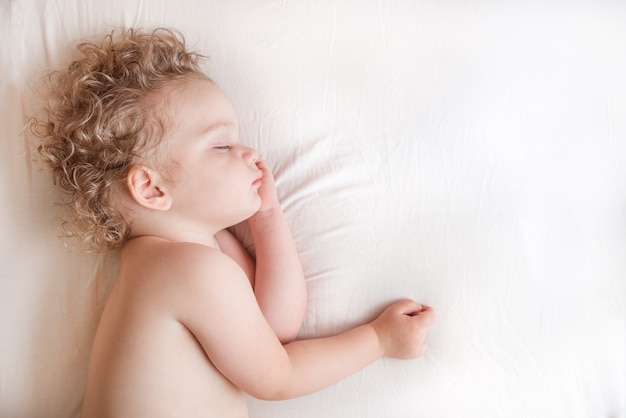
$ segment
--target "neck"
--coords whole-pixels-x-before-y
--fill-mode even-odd
[[[216,247],[216,242],[214,237],[223,227],[201,224],[194,222],[190,222],[177,218],[170,213],[166,212],[145,211],[136,214],[131,221],[131,233],[129,239],[148,236],[156,237],[174,242],[191,242],[211,247]]]

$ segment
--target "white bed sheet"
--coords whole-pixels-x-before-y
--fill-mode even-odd
[[[415,361],[382,360],[338,384],[315,394],[283,402],[250,401],[251,418],[414,417],[440,418],[465,417],[625,418],[626,410],[626,3],[614,0],[588,1],[412,0],[280,1],[48,0],[9,0],[0,4],[1,55],[0,272],[0,417],[77,417],[91,341],[116,265],[115,259],[68,251],[57,238],[55,193],[45,172],[32,162],[33,152],[23,128],[33,78],[45,68],[63,64],[74,40],[102,35],[118,26],[177,27],[185,33],[190,44],[209,56],[208,70],[236,104],[241,116],[244,141],[259,149],[275,170],[279,193],[304,265],[309,295],[308,310],[299,338],[329,335],[366,321],[392,300],[408,296],[437,308],[438,322],[430,334],[428,354]]]

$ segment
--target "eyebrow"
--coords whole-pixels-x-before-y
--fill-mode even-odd
[[[212,123],[208,126],[204,126],[198,130],[198,134],[197,134],[199,138],[203,138],[210,135],[214,132],[222,129],[226,129],[234,125],[231,123],[226,122],[222,121],[217,121],[219,122]]]
[[[214,134],[215,132],[224,131],[228,133],[231,131],[236,132],[237,124],[231,121],[225,120],[217,120],[209,125],[205,126],[198,130],[198,134],[193,136],[199,140],[201,144],[206,144],[210,145],[216,142],[222,141],[223,136],[220,134]],[[238,140],[234,141],[238,143]]]
[[[233,122],[221,120],[219,120],[203,128],[200,133],[201,137],[211,133],[213,131],[217,130],[221,128],[225,128],[234,127],[235,124]]]

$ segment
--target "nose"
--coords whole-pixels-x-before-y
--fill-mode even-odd
[[[259,156],[256,150],[253,149],[248,147],[244,147],[242,156],[245,161],[250,164],[254,164],[259,160]]]

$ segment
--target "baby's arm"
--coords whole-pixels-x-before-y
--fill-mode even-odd
[[[427,347],[425,341],[427,328],[434,323],[435,315],[432,309],[409,300],[402,300],[391,305],[374,321],[332,337],[297,341],[285,346],[288,357],[287,370],[276,373],[275,380],[268,380],[277,386],[267,385],[259,394],[249,393],[262,398],[275,400],[291,398],[315,392],[335,383],[356,372],[378,359],[384,357],[407,359],[415,358],[423,354]]]
[[[254,291],[258,304],[266,319],[282,343],[286,343],[294,339],[299,331],[306,309],[306,288],[303,271],[290,229],[277,197],[273,175],[265,162],[261,160],[256,163],[263,174],[262,183],[258,191],[262,201],[259,211],[247,221],[254,241],[256,257],[256,265],[254,281]]]
[[[390,306],[374,321],[333,337],[298,341],[283,346],[278,340],[260,310],[244,275],[231,259],[215,255],[211,257],[203,257],[201,263],[208,263],[201,269],[210,272],[210,280],[204,274],[196,280],[186,281],[192,287],[184,290],[195,298],[185,298],[180,317],[185,326],[194,334],[215,366],[225,376],[241,389],[253,396],[264,399],[286,399],[310,393],[335,383],[382,357],[413,358],[422,354],[425,349],[426,330],[434,321],[434,313],[431,309],[407,300],[398,302]],[[185,278],[193,278],[195,272],[189,271]]]

